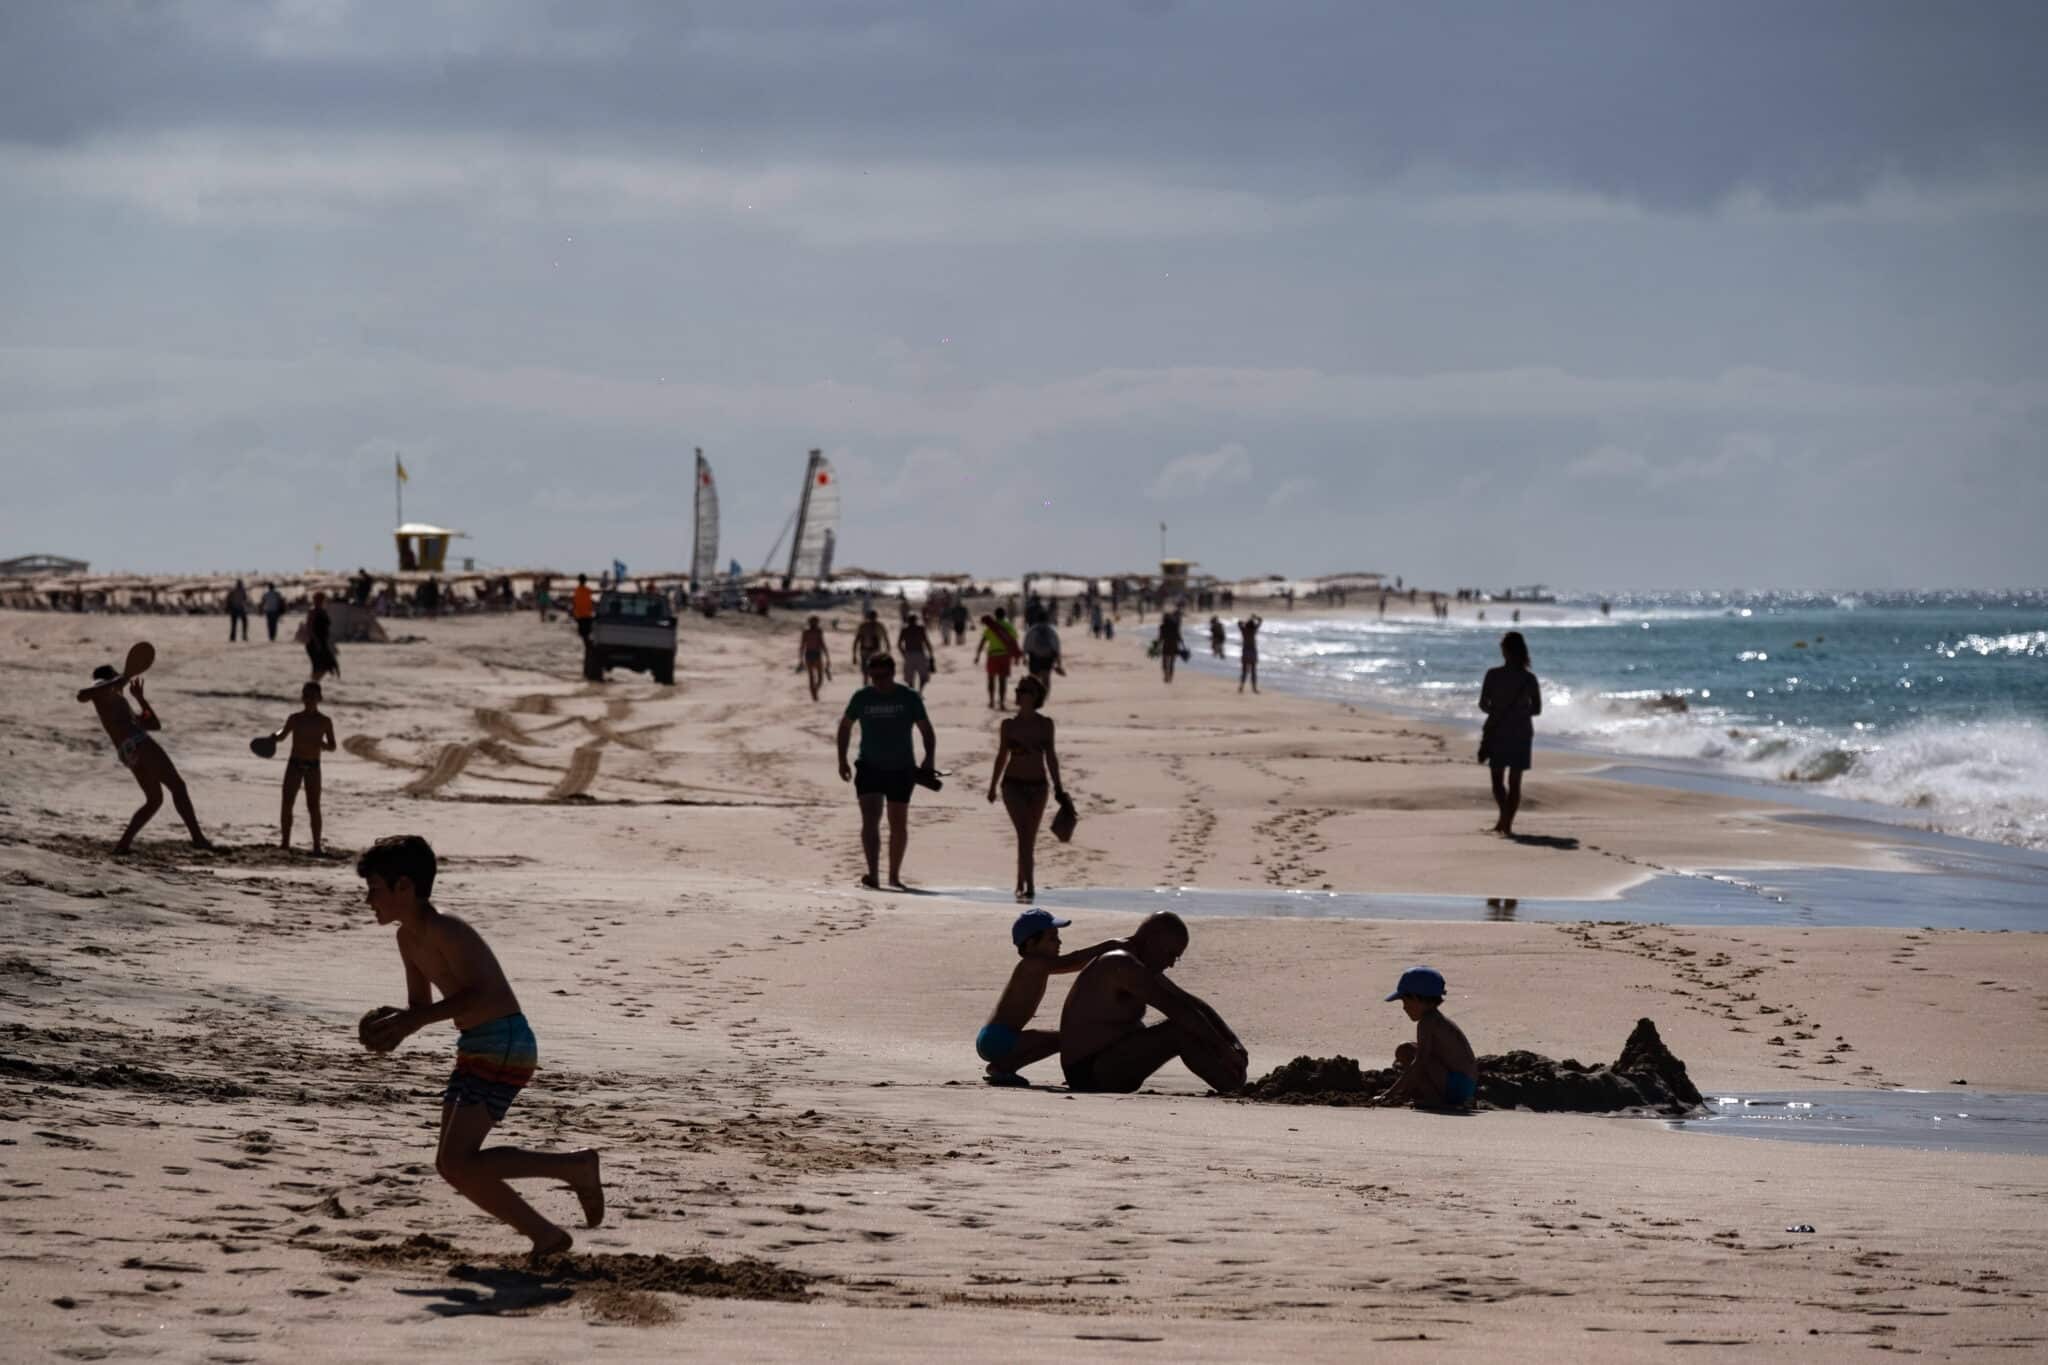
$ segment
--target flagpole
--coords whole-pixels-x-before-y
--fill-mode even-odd
[[[395,451],[394,456],[394,484],[397,520],[394,524],[394,528],[404,525],[402,510],[402,491],[404,478],[402,470],[402,456]]]

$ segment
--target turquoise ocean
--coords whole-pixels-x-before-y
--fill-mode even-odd
[[[1524,632],[1545,696],[1538,741],[1682,764],[1904,810],[1910,822],[1948,833],[2034,848],[2048,848],[2048,591],[2011,592],[1753,593],[1671,592],[1611,596],[1607,615],[1593,596],[1536,605],[1486,604],[1487,621],[1415,619],[1365,617],[1272,611],[1261,634],[1261,681],[1293,690],[1474,722],[1480,677],[1499,660],[1499,634],[1512,627]],[[1190,610],[1187,636],[1201,667],[1209,670],[1207,619]],[[1231,628],[1227,668],[1236,671],[1236,630]]]

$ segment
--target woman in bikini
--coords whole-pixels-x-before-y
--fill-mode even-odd
[[[1027,904],[1035,898],[1035,842],[1050,796],[1058,797],[1062,792],[1053,721],[1040,710],[1045,698],[1045,686],[1035,677],[1026,677],[1016,688],[1017,714],[1004,719],[999,729],[999,747],[992,771],[988,799],[992,804],[1000,795],[1017,835],[1016,901]]]
[[[810,692],[814,702],[818,700],[821,684],[831,676],[829,655],[819,618],[814,615],[809,618],[800,640],[801,662],[807,673]]]

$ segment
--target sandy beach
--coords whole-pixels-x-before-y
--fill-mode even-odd
[[[0,613],[0,910],[0,1307],[12,1359],[384,1361],[446,1351],[504,1358],[963,1359],[1561,1358],[1628,1361],[1676,1344],[1703,1355],[1896,1349],[1957,1358],[2048,1343],[2034,1285],[2048,1277],[2048,1157],[1711,1139],[1643,1119],[1285,1107],[1216,1098],[1176,1064],[1138,1096],[1068,1095],[1048,1062],[1027,1091],[984,1087],[971,1042],[1011,967],[1010,906],[951,893],[1010,886],[1010,827],[983,798],[996,727],[967,648],[945,649],[929,697],[947,790],[913,801],[908,895],[862,891],[853,796],[835,777],[831,737],[852,678],[848,629],[831,634],[839,678],[814,705],[796,669],[796,618],[686,618],[675,689],[626,673],[586,684],[569,625],[523,615],[393,623],[394,644],[346,648],[327,702],[343,746],[326,764],[327,858],[275,849],[279,767],[246,749],[293,710],[305,660],[290,644],[227,644],[221,619]],[[1703,1090],[2048,1089],[2048,946],[2039,934],[1602,923],[1597,901],[1657,873],[1811,865],[1915,872],[1883,836],[1788,822],[1774,805],[1600,779],[1597,759],[1540,754],[1519,823],[1533,844],[1485,836],[1493,806],[1461,732],[1188,673],[1166,688],[1129,628],[1111,645],[1072,629],[1049,709],[1082,821],[1074,843],[1040,845],[1041,887],[1295,889],[1590,900],[1579,924],[1198,917],[1176,978],[1232,1021],[1260,1073],[1301,1053],[1383,1061],[1412,1028],[1383,997],[1411,961],[1445,971],[1453,1015],[1479,1049],[1610,1061],[1635,1019],[1652,1017]],[[487,934],[539,1035],[543,1069],[500,1132],[514,1143],[604,1148],[612,1214],[555,1273],[525,1270],[520,1239],[451,1192],[433,1172],[434,1129],[453,1033],[431,1029],[384,1058],[356,1046],[355,1016],[404,997],[398,955],[364,903],[352,857],[378,836],[424,833],[443,859],[435,900]],[[147,686],[217,853],[194,853],[167,806],[125,860],[109,852],[138,795],[75,689],[145,633],[160,652]],[[1069,945],[1129,931],[1133,912],[1079,909]],[[569,1218],[567,1190],[530,1188],[543,1213]]]

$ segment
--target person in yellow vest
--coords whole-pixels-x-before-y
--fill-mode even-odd
[[[580,637],[587,643],[590,638],[596,610],[594,596],[588,584],[587,575],[579,574],[576,587],[572,597],[572,614]]]

